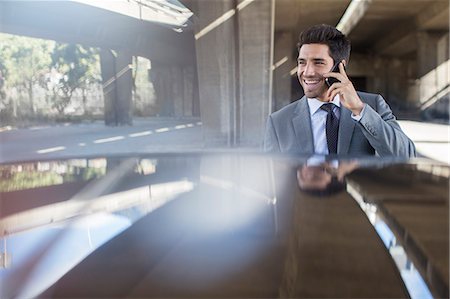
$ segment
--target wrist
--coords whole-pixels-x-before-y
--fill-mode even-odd
[[[363,109],[365,104],[362,102],[360,102],[360,104],[356,106],[357,107],[351,109],[352,114],[355,116],[359,116],[361,113]]]

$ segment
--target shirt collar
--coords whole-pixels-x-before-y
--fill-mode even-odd
[[[311,116],[317,112],[324,103],[316,98],[307,98],[310,114]],[[340,101],[339,94],[337,94],[330,103],[332,103],[339,107],[340,107]]]

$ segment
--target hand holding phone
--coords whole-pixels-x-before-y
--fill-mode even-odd
[[[326,97],[330,102],[334,99],[336,95],[339,95],[339,98],[341,105],[349,110],[355,115],[359,115],[363,109],[365,105],[359,97],[352,83],[347,76],[344,63],[341,70],[340,66],[341,61],[335,65],[330,73],[323,74],[326,83],[329,87],[327,92]],[[332,72],[339,73],[339,75],[333,75]],[[334,76],[341,78],[341,80],[335,78]],[[340,84],[333,84],[338,82]]]
[[[325,78],[325,80],[326,84],[330,87],[333,84],[337,82],[341,82],[339,80],[333,77],[329,77]],[[339,64],[343,61],[340,61],[334,65],[331,71],[332,72],[340,73],[339,66]],[[344,65],[344,69],[345,71],[345,67]]]

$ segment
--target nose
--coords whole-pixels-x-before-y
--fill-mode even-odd
[[[303,72],[305,76],[309,76],[314,74],[314,68],[310,63],[306,63],[306,66],[305,64]]]

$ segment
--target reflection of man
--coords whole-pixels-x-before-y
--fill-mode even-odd
[[[317,195],[329,195],[340,191],[345,188],[345,182],[344,180],[346,175],[358,167],[358,163],[353,161],[350,162],[346,161],[341,161],[337,166],[330,162],[323,162],[317,165],[303,165],[297,169],[297,182],[301,190]]]
[[[414,145],[402,131],[386,102],[380,95],[356,92],[345,71],[344,66],[348,63],[350,52],[350,42],[342,33],[332,26],[324,25],[316,25],[301,33],[298,45],[299,54],[297,75],[306,95],[303,98],[270,115],[267,124],[264,145],[265,151],[276,152],[286,152],[302,154],[335,154],[370,155],[411,157],[416,155]],[[324,82],[327,78],[340,80],[340,82],[330,83],[330,87]],[[336,64],[339,72],[330,72]]]

